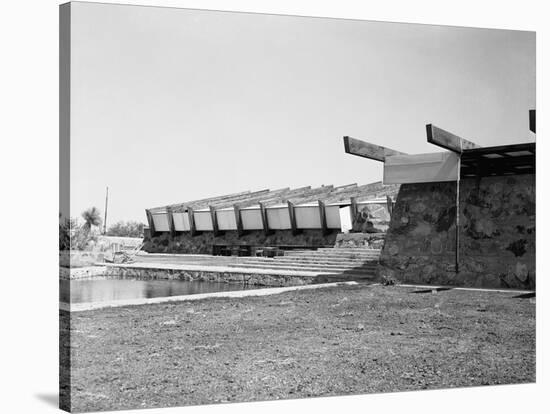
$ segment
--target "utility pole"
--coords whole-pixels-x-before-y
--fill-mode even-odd
[[[106,234],[107,218],[108,199],[108,187],[107,185],[106,190],[105,206],[104,219],[104,223],[103,232],[104,236]]]

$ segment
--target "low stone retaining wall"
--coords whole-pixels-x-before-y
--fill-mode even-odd
[[[337,235],[336,240],[334,246],[336,248],[352,248],[357,247],[375,249],[383,249],[386,233],[341,233]]]
[[[106,273],[106,266],[90,266],[74,268],[64,267],[60,266],[59,271],[60,271],[59,275],[60,279],[65,280],[69,280],[84,279],[91,278],[99,276],[104,276]]]
[[[290,274],[250,272],[207,270],[166,269],[154,268],[131,267],[107,266],[104,274],[105,276],[144,280],[155,279],[214,282],[235,283],[250,285],[269,286],[279,287],[288,286],[297,286],[323,282],[325,279],[322,275]]]

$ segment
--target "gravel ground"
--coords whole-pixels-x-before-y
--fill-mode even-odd
[[[414,293],[411,288],[358,285],[287,293],[265,297],[234,299],[210,299],[199,301],[125,307],[74,313],[70,320],[71,344],[61,343],[61,349],[71,349],[72,403],[73,411],[92,411],[277,399],[533,382],[535,378],[535,306],[532,299],[515,297],[515,293],[494,293],[451,290],[434,293]],[[61,312],[61,327],[68,319],[68,313]],[[67,394],[62,393],[62,401],[67,401]],[[62,354],[61,364],[68,365]]]

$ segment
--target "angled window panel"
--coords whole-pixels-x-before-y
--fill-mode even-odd
[[[334,205],[336,206],[326,206],[325,208],[325,212],[327,224],[327,227],[331,229],[340,229],[341,227],[340,214],[339,209],[340,211],[340,206]]]
[[[167,213],[156,213],[152,215],[156,231],[164,232],[170,230],[169,227]]]
[[[291,229],[290,217],[288,211],[288,206],[284,205],[286,206],[268,207],[266,210],[268,220],[269,228],[273,230],[286,230]]]
[[[321,228],[319,210],[319,206],[295,206],[296,224],[297,228],[304,229],[317,229]]]
[[[435,153],[408,155],[396,155],[386,157],[384,164],[384,184],[401,184],[410,183],[433,182],[456,181],[458,174],[459,155],[451,152]]]
[[[219,230],[237,230],[237,225],[235,216],[235,212],[233,208],[229,209],[217,210],[216,212]]]
[[[211,218],[210,211],[196,211],[195,210],[194,215],[196,230],[199,231],[213,231],[213,226]]]
[[[189,231],[189,227],[188,214],[186,213],[175,212],[174,214],[173,212],[174,227],[176,231]]]
[[[253,209],[241,209],[241,216],[244,230],[262,230],[263,226],[260,208],[255,208]]]

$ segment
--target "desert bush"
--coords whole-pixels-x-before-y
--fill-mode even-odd
[[[106,234],[107,236],[130,237],[143,237],[143,232],[144,224],[134,221],[120,221],[110,226]]]

